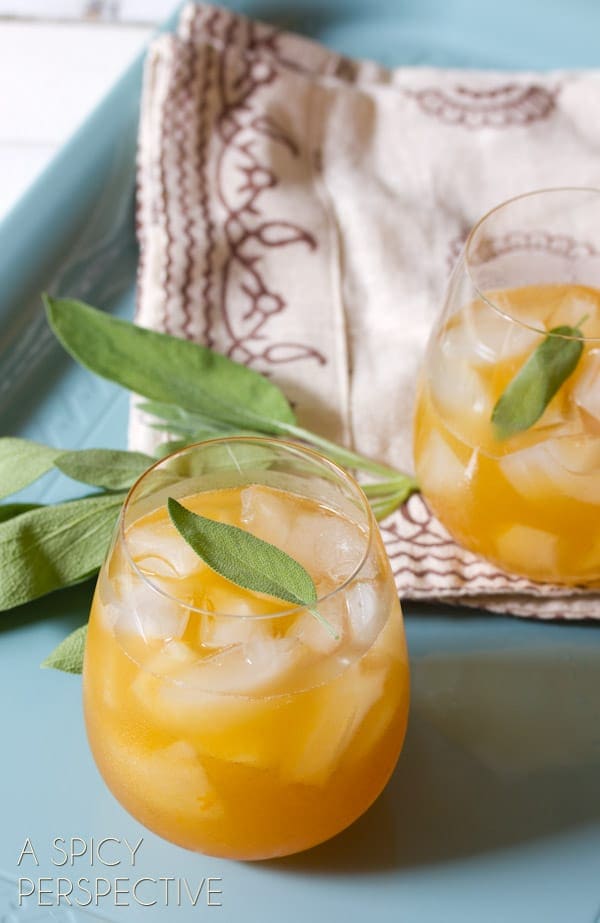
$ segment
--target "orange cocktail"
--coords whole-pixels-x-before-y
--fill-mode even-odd
[[[401,613],[387,559],[367,506],[357,486],[333,465],[302,449],[261,440],[223,440],[185,450],[145,475],[129,497],[120,531],[99,579],[90,621],[84,672],[85,715],[90,743],[102,775],[117,798],[141,822],[165,838],[186,847],[219,856],[253,859],[289,854],[330,838],[362,814],[382,790],[394,767],[403,742],[408,710],[408,668]],[[164,505],[169,494],[194,511],[245,529],[294,556],[313,576],[319,596],[318,610],[336,630],[336,638],[308,611],[239,588],[209,569],[174,529]]]
[[[459,542],[509,571],[542,581],[588,585],[600,582],[600,246],[600,192],[586,189],[560,189],[526,195],[498,207],[476,224],[450,282],[445,309],[431,336],[419,388],[415,418],[415,463],[418,478],[430,507]]]
[[[600,291],[574,286],[531,286],[495,293],[493,298],[510,308],[513,317],[531,319],[531,307],[537,305],[537,318],[547,329],[571,323],[588,314],[584,327],[589,337],[574,373],[563,383],[536,424],[509,439],[498,439],[491,423],[492,409],[512,378],[545,335],[523,326],[511,325],[480,301],[455,314],[439,338],[446,345],[432,362],[432,372],[422,382],[415,420],[415,458],[418,477],[432,509],[460,542],[510,570],[541,580],[571,583],[600,580],[600,347]]]

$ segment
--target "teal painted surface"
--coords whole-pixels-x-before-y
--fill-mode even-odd
[[[433,606],[405,606],[413,676],[413,704],[406,748],[389,788],[369,813],[338,839],[306,854],[276,863],[241,865],[194,856],[159,840],[128,817],[103,786],[86,747],[77,678],[39,671],[38,664],[65,633],[86,619],[91,590],[88,584],[4,615],[0,618],[0,694],[2,700],[0,782],[0,919],[21,920],[20,912],[10,909],[16,877],[60,874],[50,863],[52,837],[145,837],[135,871],[124,865],[107,875],[186,877],[193,886],[204,876],[223,877],[223,907],[116,908],[106,903],[97,910],[104,918],[135,923],[148,914],[186,923],[204,916],[229,923],[279,920],[423,923],[595,923],[600,915],[600,628],[592,625],[546,625]],[[0,228],[0,431],[27,435],[64,446],[124,445],[127,406],[124,394],[70,364],[46,333],[37,293],[42,289],[75,295],[128,317],[133,310],[136,251],[133,230],[133,160],[141,68],[138,62]],[[433,2],[284,2],[268,4],[256,0],[231,6],[313,36],[345,52],[393,63],[502,67],[574,67],[600,64],[600,6],[594,2]],[[57,475],[29,490],[36,500],[64,497],[70,484]],[[81,861],[64,873],[72,878],[104,876],[107,870]],[[27,835],[34,840],[40,868],[25,859],[19,871],[17,858]],[[84,914],[63,912],[39,910],[35,920],[80,921]]]

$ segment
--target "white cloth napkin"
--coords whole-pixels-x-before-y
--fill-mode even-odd
[[[533,188],[571,184],[600,186],[600,76],[596,73],[500,73],[404,67],[389,71],[371,62],[349,60],[315,43],[215,7],[190,5],[183,10],[177,34],[159,37],[150,48],[146,69],[139,143],[138,229],[141,251],[137,321],[145,326],[202,342],[273,377],[293,403],[302,424],[403,470],[412,469],[411,424],[416,376],[429,331],[442,302],[446,280],[469,228],[491,205]],[[600,594],[538,584],[506,574],[456,545],[417,494],[381,526],[402,598],[437,599],[543,618],[600,617]],[[149,450],[157,437],[134,407],[129,430],[132,447]]]

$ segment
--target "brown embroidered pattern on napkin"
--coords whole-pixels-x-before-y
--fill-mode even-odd
[[[415,383],[427,336],[442,302],[448,269],[472,223],[493,204],[527,189],[571,183],[600,185],[600,79],[595,73],[503,74],[404,68],[389,71],[371,62],[353,61],[310,41],[214,7],[190,5],[183,10],[177,35],[157,38],[148,57],[142,107],[139,153],[138,229],[141,251],[137,320],[144,325],[205,343],[274,377],[292,401],[303,424],[404,469],[411,468],[411,421]],[[503,573],[456,545],[417,495],[381,526],[402,597],[440,599],[541,618],[600,617],[599,594],[538,584]],[[133,407],[129,439],[136,448],[150,448],[155,435]],[[512,240],[498,246],[562,246],[565,242]]]

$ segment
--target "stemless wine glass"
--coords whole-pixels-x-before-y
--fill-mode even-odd
[[[366,810],[384,787],[396,763],[405,735],[409,695],[407,658],[401,612],[389,564],[368,503],[356,482],[333,463],[300,446],[261,438],[225,438],[191,446],[157,463],[139,479],[127,498],[110,551],[99,577],[90,618],[84,668],[84,707],[88,734],[94,758],[109,788],[126,809],[154,832],[179,845],[216,856],[255,859],[284,855],[310,847],[338,833]],[[333,629],[331,634],[312,612],[236,586],[208,568],[172,526],[165,506],[171,496],[195,512],[242,528],[288,552],[310,572],[318,592],[317,610]]]
[[[415,460],[418,477],[431,508],[459,542],[509,571],[542,581],[590,584],[600,581],[600,191],[583,187],[538,191],[509,200],[484,216],[471,232],[450,281],[445,308],[430,338],[420,384],[415,419]]]

